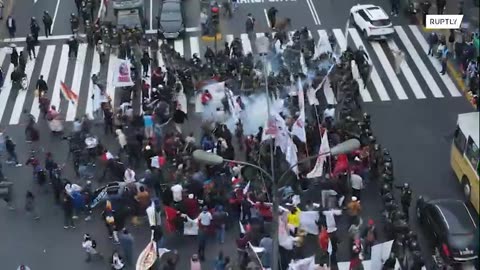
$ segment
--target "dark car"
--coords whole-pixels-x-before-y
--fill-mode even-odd
[[[158,28],[160,33],[167,39],[175,39],[179,37],[185,30],[184,17],[184,12],[182,0],[165,0],[162,4],[159,14],[158,19]]]
[[[478,249],[479,245],[478,238],[478,229],[472,214],[465,203],[461,200],[447,199],[430,200],[421,197],[417,200],[416,211],[417,219],[428,234],[427,236],[432,240],[432,243],[446,261],[450,263],[460,263],[473,261],[478,258]]]

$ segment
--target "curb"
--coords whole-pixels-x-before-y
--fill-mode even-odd
[[[460,91],[464,93],[464,96],[471,105],[475,108],[476,108],[476,106],[472,104],[471,100],[469,100],[468,95],[469,94],[465,91],[467,90],[464,82],[463,75],[458,71],[455,63],[452,63],[452,60],[449,59],[447,63],[447,73],[454,79],[455,83],[459,89]],[[421,18],[419,14],[417,14],[416,17],[417,25],[421,27],[421,30],[425,33],[429,33],[434,31],[433,29],[429,29],[425,28],[421,22]]]

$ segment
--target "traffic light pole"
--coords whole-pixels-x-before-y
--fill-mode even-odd
[[[218,24],[215,24],[214,40],[214,49],[216,55],[217,53],[217,40],[218,28],[219,30]]]

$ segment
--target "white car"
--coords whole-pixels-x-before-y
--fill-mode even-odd
[[[394,33],[392,22],[387,14],[384,9],[378,6],[369,4],[359,4],[352,7],[350,11],[350,19],[356,27],[358,27],[362,32],[363,36],[367,39],[386,39]]]

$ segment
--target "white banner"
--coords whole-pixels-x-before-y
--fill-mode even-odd
[[[300,214],[300,229],[301,229],[310,234],[318,235],[319,232],[317,223],[316,223],[319,219],[319,212],[317,211],[302,211]]]
[[[290,262],[288,270],[314,270],[316,269],[315,262],[315,257],[313,256],[299,260]]]
[[[311,172],[307,174],[307,178],[312,178],[321,177],[323,174],[323,170],[324,164],[328,155],[321,155],[330,152],[330,148],[328,138],[328,133],[325,129],[322,139],[319,151],[319,155],[320,155],[317,159],[315,166]]]
[[[115,88],[118,87],[124,87],[133,86],[134,84],[131,77],[131,66],[132,66],[129,60],[117,59],[117,63],[116,67],[114,71],[113,81],[113,85]]]

